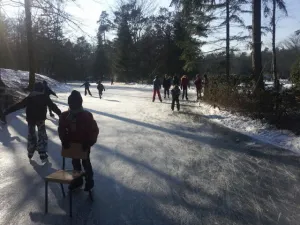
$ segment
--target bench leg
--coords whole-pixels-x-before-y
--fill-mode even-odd
[[[63,196],[65,198],[66,195],[65,194],[64,188],[63,184],[60,184]]]
[[[48,213],[48,181],[45,181],[45,213]]]
[[[72,191],[69,191],[69,216],[72,217]]]

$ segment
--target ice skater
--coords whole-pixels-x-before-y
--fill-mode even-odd
[[[53,92],[49,86],[48,87],[47,81],[44,80],[43,83],[44,87],[44,91],[46,95],[50,97],[50,95],[52,95],[58,98],[58,97],[54,91]],[[51,112],[51,108],[48,108],[50,116],[50,117],[54,117],[54,115],[52,111]]]
[[[194,81],[195,87],[196,85],[197,96],[197,100],[201,99],[202,86],[203,84],[201,76],[198,74],[196,76],[196,80]]]
[[[186,100],[188,100],[188,94],[187,89],[190,88],[189,80],[187,76],[185,75],[183,75],[181,79],[181,90],[183,91],[182,96],[182,100],[183,100],[185,96]]]
[[[112,76],[111,81],[111,85],[115,84],[114,83],[114,78]]]
[[[102,98],[102,94],[104,90],[105,92],[105,88],[101,82],[101,80],[99,80],[97,84],[98,84],[97,87],[99,94],[100,100]]]
[[[164,98],[165,100],[167,95],[169,99],[169,90],[171,86],[171,78],[166,74],[163,81],[164,94]]]
[[[155,76],[155,79],[153,81],[153,102],[155,101],[156,93],[158,96],[161,103],[162,101],[162,99],[160,94],[161,84],[160,80],[159,80],[158,76]]]
[[[173,78],[173,86],[179,85],[178,86],[180,85],[180,81],[177,75],[174,75]]]
[[[11,113],[21,109],[26,108],[26,118],[28,125],[28,136],[27,145],[28,157],[30,160],[33,156],[35,151],[37,150],[39,154],[42,161],[46,161],[48,157],[47,153],[47,149],[48,139],[46,131],[45,123],[47,111],[47,106],[60,117],[61,112],[59,108],[52,101],[49,96],[45,94],[44,89],[44,85],[40,82],[35,84],[33,91],[29,95],[29,96],[24,99],[20,102],[10,107],[3,112],[5,116]],[[36,126],[38,130],[38,136],[36,136]]]
[[[171,108],[173,112],[174,110],[175,104],[176,102],[178,112],[180,109],[180,101],[179,103],[180,90],[178,85],[174,85],[176,86],[171,90],[172,100]]]
[[[73,170],[81,172],[83,166],[86,176],[85,178],[86,180],[84,191],[90,191],[94,186],[93,174],[93,170],[90,159],[90,152],[91,148],[97,141],[99,130],[98,126],[91,113],[83,109],[82,105],[83,101],[81,96],[79,92],[74,90],[68,98],[69,110],[61,114],[59,121],[59,126],[58,130],[60,139],[64,148],[69,148],[71,143],[81,143],[83,150],[88,152],[88,158],[80,160],[81,159],[72,159]],[[77,182],[69,185],[69,189],[71,190],[79,188],[83,185],[83,179],[81,179]]]
[[[85,97],[87,95],[87,91],[91,97],[92,95],[89,88],[91,86],[89,82],[86,80],[85,83],[84,83],[79,87],[83,87],[84,85],[85,89]]]

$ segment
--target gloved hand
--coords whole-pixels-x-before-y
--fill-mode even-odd
[[[69,149],[70,148],[70,144],[69,141],[64,141],[63,140],[62,145],[64,149]]]

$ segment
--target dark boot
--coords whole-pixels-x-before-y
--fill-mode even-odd
[[[47,162],[48,160],[48,156],[46,152],[40,152],[39,155],[40,153],[40,158],[42,162]],[[28,156],[29,158],[29,154],[28,152]]]
[[[87,192],[92,190],[94,186],[94,180],[87,180],[85,186],[84,191],[86,191]]]
[[[70,184],[68,188],[73,191],[77,189],[80,189],[82,187],[83,183],[83,179],[82,177],[80,178],[74,179],[71,184]]]

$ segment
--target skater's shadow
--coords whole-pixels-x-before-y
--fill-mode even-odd
[[[110,99],[104,99],[102,100],[113,102],[119,102],[121,101]]]
[[[19,142],[21,141],[19,137],[17,136],[11,136],[10,132],[8,130],[7,125],[1,125],[0,128],[0,141],[4,146],[9,147],[11,146],[11,142],[15,140],[17,140]]]
[[[29,215],[32,222],[40,224],[43,222],[43,224],[50,224],[48,225],[59,224],[70,225],[74,224],[72,220],[73,219],[67,216],[69,215],[56,214],[48,213],[46,216],[44,213],[36,212],[30,212]]]

